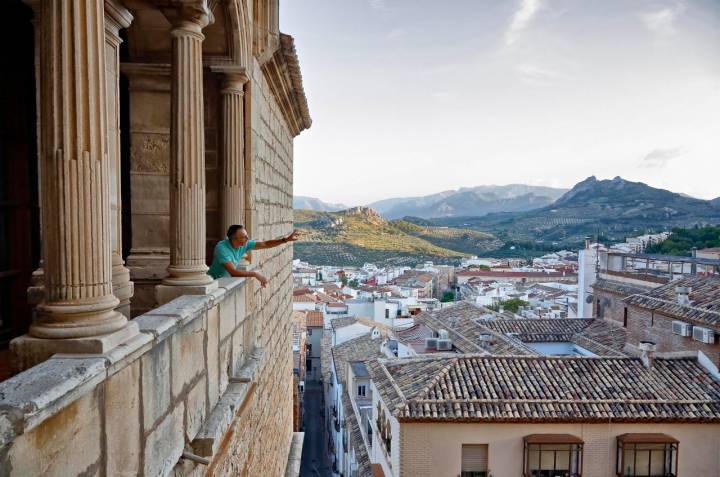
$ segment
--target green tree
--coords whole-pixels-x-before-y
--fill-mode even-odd
[[[445,291],[442,296],[440,301],[444,303],[451,302],[455,300],[455,294],[451,291]]]
[[[528,302],[518,298],[511,298],[513,299],[503,300],[498,303],[494,305],[487,307],[494,311],[498,311],[502,307],[506,311],[510,311],[516,314],[521,306],[527,306]]]
[[[707,227],[683,228],[672,228],[672,235],[662,242],[648,246],[645,251],[648,253],[679,256],[690,256],[693,248],[701,249],[705,248],[720,247],[720,226],[709,226]]]
[[[359,281],[356,279],[352,279],[354,280],[349,281],[349,286],[353,288],[357,288],[359,285]]]

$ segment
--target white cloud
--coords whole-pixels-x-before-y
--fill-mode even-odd
[[[387,7],[386,0],[369,0],[369,4],[371,8],[375,10],[382,11],[386,10]]]
[[[521,80],[529,84],[538,86],[551,84],[560,79],[564,76],[555,71],[528,63],[525,63],[520,65],[516,68]]]
[[[676,34],[675,22],[678,16],[684,12],[686,6],[681,2],[677,2],[672,6],[667,7],[654,11],[640,14],[639,17],[641,21],[649,31],[662,36],[670,36]]]
[[[516,43],[521,34],[530,24],[541,7],[541,0],[521,0],[517,9],[513,15],[511,22],[505,34],[505,43],[507,46],[511,46]]]
[[[662,168],[670,161],[685,154],[686,150],[680,147],[675,147],[677,148],[655,149],[647,154],[640,160],[639,167],[651,169],[656,168]]]

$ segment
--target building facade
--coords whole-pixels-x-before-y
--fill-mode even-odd
[[[206,274],[209,255],[229,224],[244,223],[252,237],[264,241],[292,230],[293,138],[311,125],[292,37],[278,32],[278,0],[70,0],[11,0],[8,14],[19,63],[2,80],[17,84],[30,80],[22,89],[4,89],[3,94],[20,96],[1,114],[20,119],[13,127],[24,146],[3,150],[15,165],[8,179],[17,184],[20,206],[2,240],[18,258],[11,280],[0,283],[2,294],[15,296],[8,309],[13,321],[6,329],[20,373],[0,384],[3,426],[0,467],[6,475],[284,475],[293,439],[292,310],[291,245],[252,253],[249,266],[261,270],[271,283],[265,290],[250,280],[227,278],[215,280]],[[29,305],[17,299],[26,288]]]

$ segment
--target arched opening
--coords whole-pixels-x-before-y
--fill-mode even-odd
[[[10,340],[26,332],[31,320],[31,308],[28,304],[26,292],[32,273],[38,266],[40,258],[38,187],[37,134],[35,76],[34,29],[32,23],[33,11],[19,0],[9,0],[2,10],[7,23],[0,31],[0,135],[0,350],[5,350]]]

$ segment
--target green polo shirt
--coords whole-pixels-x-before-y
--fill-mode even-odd
[[[228,239],[224,239],[215,246],[212,264],[209,269],[208,274],[215,279],[230,276],[223,264],[230,262],[236,268],[237,268],[243,256],[255,247],[256,241],[250,240],[243,246],[234,248]]]

